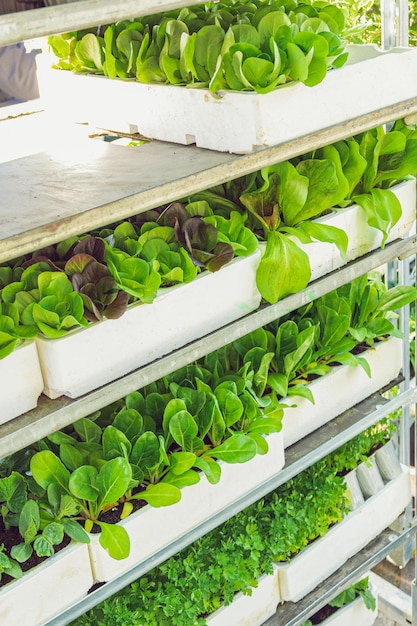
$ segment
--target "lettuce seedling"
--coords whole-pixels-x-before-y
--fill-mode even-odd
[[[131,483],[132,473],[130,465],[126,459],[118,457],[105,462],[98,471],[93,465],[82,465],[70,472],[58,456],[49,450],[42,450],[33,456],[30,463],[30,467],[34,480],[44,489],[60,496],[67,496],[75,509],[79,511],[79,515],[74,517],[74,521],[82,520],[86,531],[91,531],[95,523],[101,530],[99,542],[112,558],[119,559],[127,558],[130,551],[130,541],[127,531],[120,525],[107,523],[100,520],[100,515],[105,511],[115,506],[127,491]]]
[[[329,159],[311,159],[294,166],[288,161],[264,168],[259,173],[256,182],[250,181],[251,187],[241,194],[240,201],[251,215],[253,228],[266,243],[265,251],[257,270],[257,285],[262,297],[270,303],[274,303],[289,294],[297,292],[305,288],[311,278],[311,269],[308,256],[288,235],[296,236],[303,244],[316,240],[336,244],[343,257],[346,253],[348,242],[346,234],[343,230],[326,224],[311,222],[313,218],[320,215],[345,197],[346,191],[342,178],[335,163]]]

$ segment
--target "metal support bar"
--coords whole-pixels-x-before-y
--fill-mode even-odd
[[[108,24],[126,19],[169,11],[191,5],[189,0],[139,0],[126,0],[116,2],[112,0],[81,0],[53,6],[8,14],[0,16],[0,45],[4,45],[48,35],[93,27],[103,23]],[[201,4],[206,0],[192,0],[193,5]]]
[[[396,4],[395,0],[381,0],[381,18],[382,40],[382,47],[385,51],[396,46],[397,42],[396,23]]]
[[[397,41],[397,45],[403,47],[407,47],[409,44],[409,13],[408,0],[397,0],[398,12],[398,18]]]

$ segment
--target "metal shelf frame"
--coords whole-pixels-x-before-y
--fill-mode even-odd
[[[190,163],[181,172],[149,186],[138,186],[133,193],[125,194],[121,189],[116,197],[75,210],[76,202],[67,215],[56,211],[53,217],[45,215],[35,224],[23,214],[24,225],[15,232],[5,225],[0,234],[0,263],[52,243],[131,216],[159,205],[244,175],[276,162],[286,160],[311,150],[400,118],[411,121],[417,119],[417,98],[355,118],[289,142],[243,156],[206,151],[192,146],[175,146],[159,143],[145,147],[144,154],[153,153],[154,164],[162,158],[178,158]],[[160,359],[78,399],[60,398],[54,401],[43,397],[37,409],[0,426],[0,458],[23,448],[53,432],[182,366],[250,332],[394,258],[408,258],[417,251],[417,235],[390,244],[312,283],[303,292],[288,297],[274,305],[264,306],[254,313],[188,345]],[[391,412],[417,402],[417,388],[406,386],[399,395],[389,401],[380,394],[374,394],[286,451],[286,465],[274,478],[267,481],[258,489],[233,503],[214,518],[209,519],[122,576],[98,589],[77,604],[43,626],[60,626],[66,624],[145,573],[246,507],[253,503]],[[174,9],[205,2],[200,0],[136,0],[83,0],[70,3],[0,16],[0,46],[7,44]],[[298,626],[341,590],[358,578],[404,542],[413,539],[417,527],[414,520],[410,527],[400,533],[385,531],[309,595],[298,603],[287,603],[279,607],[275,616],[266,622],[266,626]],[[404,30],[405,0],[395,0],[401,11],[400,45],[406,45],[406,34]],[[9,175],[9,166],[0,165],[0,185]],[[417,608],[417,591],[413,596],[413,603]]]

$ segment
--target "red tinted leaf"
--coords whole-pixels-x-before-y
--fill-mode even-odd
[[[90,236],[83,239],[75,246],[74,251],[75,255],[82,253],[88,254],[95,258],[99,262],[103,262],[105,257],[105,246],[104,241],[98,238]]]
[[[70,276],[77,273],[82,274],[89,263],[95,260],[91,255],[84,253],[79,253],[70,259],[65,265],[65,271],[68,276]]]
[[[126,309],[128,304],[129,296],[127,293],[128,292],[120,291],[116,297],[110,305],[104,310],[104,314],[107,318],[112,319],[116,319],[122,316]]]

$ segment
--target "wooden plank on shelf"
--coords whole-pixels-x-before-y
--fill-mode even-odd
[[[217,174],[210,175],[210,171],[226,166],[237,158],[232,155],[172,144],[152,142],[137,149],[130,149],[105,142],[86,138],[71,142],[68,136],[61,136],[60,145],[46,151],[4,163],[0,167],[0,184],[2,191],[2,198],[0,202],[1,246],[0,256],[3,260],[41,247],[48,242],[58,241],[70,235],[80,234],[92,228],[111,223],[147,208],[152,208],[168,200],[180,198],[184,194],[202,187],[205,183],[198,182],[201,176],[210,185],[215,185]]]

